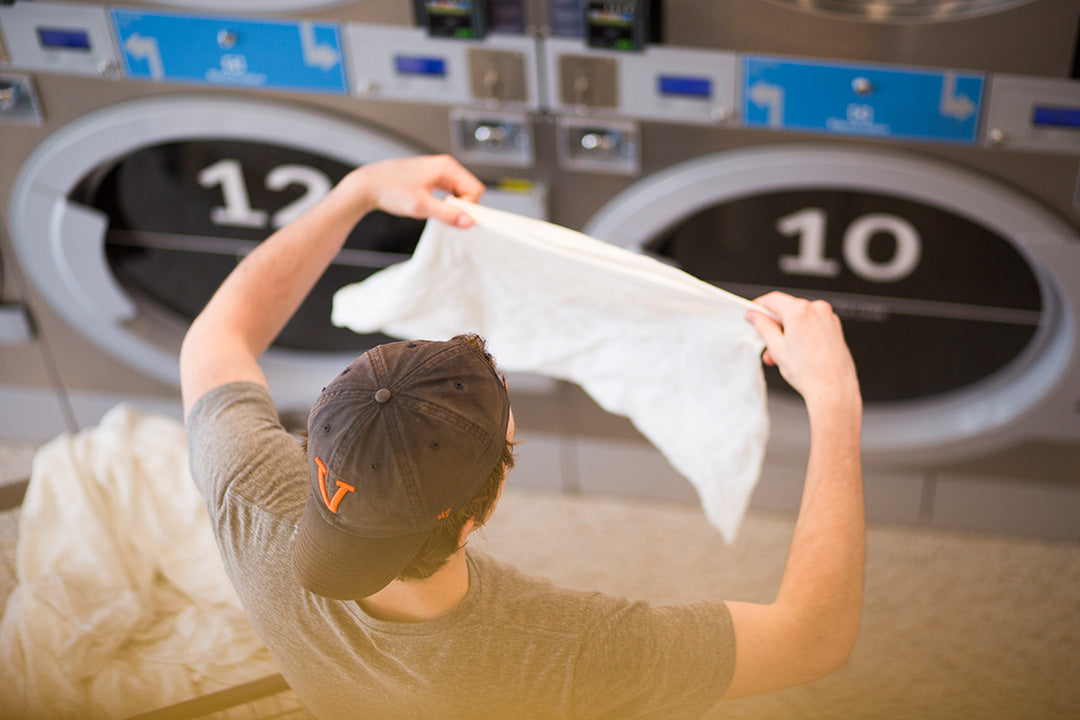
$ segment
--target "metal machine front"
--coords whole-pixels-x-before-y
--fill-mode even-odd
[[[490,190],[486,202],[528,214],[543,215],[542,190],[522,187],[532,165],[531,125],[522,121],[524,111],[538,107],[532,41],[521,32],[467,42],[429,37],[406,4],[394,2],[351,3],[304,0],[256,3],[239,0],[209,3],[175,1],[113,6],[89,2],[20,2],[0,8],[0,90],[0,195],[4,196],[3,303],[0,307],[0,423],[5,436],[42,439],[95,422],[103,410],[119,401],[177,414],[178,354],[184,330],[228,272],[256,243],[318,201],[351,168],[380,159],[451,150],[449,114],[485,110],[497,97],[502,115],[472,123],[494,130],[514,125],[515,191]],[[332,291],[411,255],[423,223],[374,213],[357,227],[333,266],[263,361],[280,406],[301,416],[320,387],[352,356],[384,338],[351,334],[328,323]],[[499,82],[499,72],[515,77],[514,83]],[[490,155],[492,142],[476,146]],[[498,181],[498,169],[484,180]]]
[[[722,3],[663,3],[659,41],[621,50],[557,31],[544,43],[547,95],[553,109],[559,181],[552,184],[554,215],[607,241],[658,256],[706,280],[749,297],[774,289],[831,300],[842,317],[861,375],[867,408],[863,447],[871,464],[931,467],[1015,448],[1038,464],[1039,447],[1077,448],[1078,328],[1078,162],[1080,82],[1077,48],[1080,8],[1068,2],[804,2],[738,0]],[[805,449],[807,430],[797,402],[778,374],[771,374],[774,449]]]

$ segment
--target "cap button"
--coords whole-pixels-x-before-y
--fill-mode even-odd
[[[374,396],[376,402],[381,403],[385,403],[389,401],[391,397],[391,392],[386,388],[381,388],[377,390]]]

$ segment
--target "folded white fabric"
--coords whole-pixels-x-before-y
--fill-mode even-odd
[[[445,339],[464,331],[483,335],[502,369],[535,373],[576,382],[606,411],[626,416],[697,489],[708,519],[732,541],[759,475],[769,428],[760,356],[764,343],[743,316],[753,304],[655,260],[552,224],[452,199],[476,220],[468,231],[429,221],[413,257],[335,293],[332,322],[361,333],[381,331],[402,338]]]

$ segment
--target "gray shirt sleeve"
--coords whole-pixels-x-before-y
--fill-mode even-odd
[[[669,607],[654,607],[642,602],[615,601],[602,597],[603,610],[588,620],[576,664],[574,716],[584,718],[697,718],[717,703],[730,684],[734,670],[735,652],[734,633],[729,611],[723,602],[705,602]]]
[[[283,573],[282,568],[292,567],[280,557],[280,548],[286,547],[302,514],[308,486],[306,466],[298,440],[282,427],[268,389],[255,383],[237,382],[215,388],[198,400],[190,412],[187,424],[188,443],[192,476],[204,497],[226,567],[242,596],[252,578],[266,579]]]

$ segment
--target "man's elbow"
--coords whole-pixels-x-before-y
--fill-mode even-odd
[[[814,633],[812,638],[808,639],[804,657],[808,658],[808,671],[813,677],[807,679],[819,679],[838,671],[848,663],[854,651],[857,639],[859,622],[857,618],[845,618],[841,621],[824,622],[818,625],[818,631]]]

